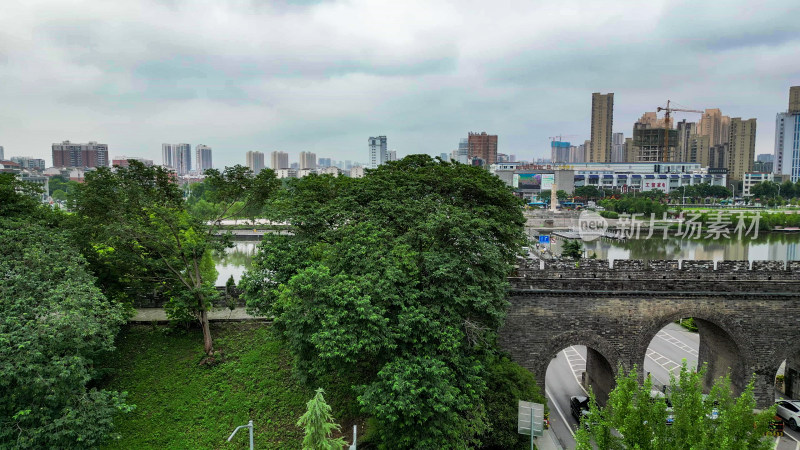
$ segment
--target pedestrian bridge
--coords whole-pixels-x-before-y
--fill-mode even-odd
[[[700,336],[699,363],[708,363],[707,388],[719,377],[729,373],[736,393],[740,393],[754,374],[756,400],[761,407],[773,403],[775,374],[782,362],[787,359],[787,396],[800,396],[800,345],[800,262],[760,261],[685,261],[665,260],[653,261],[631,260],[582,260],[578,263],[566,261],[534,261],[519,268],[515,277],[510,277],[509,308],[505,324],[499,332],[500,345],[519,363],[533,372],[543,392],[548,364],[563,348],[572,345],[587,346],[586,378],[600,401],[604,402],[614,385],[614,379],[620,367],[626,371],[636,365],[641,374],[649,343],[664,326],[681,318],[694,317]]]

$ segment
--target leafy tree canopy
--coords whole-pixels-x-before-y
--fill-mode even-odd
[[[124,320],[124,312],[118,304],[108,302],[94,284],[94,280],[85,269],[85,262],[76,251],[65,244],[70,241],[63,233],[35,224],[10,223],[8,218],[0,220],[0,448],[89,448],[97,446],[109,437],[112,427],[112,418],[116,412],[129,410],[122,394],[87,388],[90,382],[96,375],[91,364],[99,352],[112,350],[115,333]]]
[[[379,436],[394,448],[436,448],[472,445],[489,427],[483,398],[486,354],[493,348],[494,331],[501,325],[506,307],[506,277],[524,239],[521,203],[499,179],[480,168],[434,160],[425,155],[413,155],[370,171],[361,179],[310,176],[290,182],[276,209],[293,226],[294,236],[268,236],[261,245],[252,269],[242,279],[249,307],[259,313],[273,316],[295,356],[298,373],[311,377],[327,373],[353,380],[363,410],[379,419]]]
[[[166,309],[173,319],[196,318],[203,328],[205,352],[212,354],[213,347],[207,313],[216,292],[215,283],[217,275],[210,252],[222,250],[230,241],[218,235],[220,221],[252,208],[260,207],[278,185],[271,170],[266,170],[254,177],[248,169],[238,165],[221,172],[213,170],[206,171],[208,183],[213,186],[214,198],[218,205],[210,215],[199,217],[189,213],[181,190],[174,181],[173,174],[161,167],[148,167],[137,161],[130,161],[130,167],[118,167],[115,172],[105,168],[87,174],[85,183],[77,188],[74,198],[74,208],[84,253],[100,278],[101,286],[114,297],[125,300],[129,293],[148,295],[160,290],[170,299]]]
[[[739,397],[732,396],[730,378],[721,378],[716,382],[709,395],[703,395],[702,383],[705,367],[700,372],[690,371],[684,361],[679,378],[671,377],[672,390],[667,397],[671,403],[669,409],[665,398],[653,395],[652,384],[649,378],[640,385],[635,369],[626,374],[622,373],[617,377],[617,384],[604,408],[599,408],[594,401],[590,401],[590,412],[576,435],[577,448],[586,450],[594,448],[609,449],[724,449],[732,448],[753,449],[771,449],[774,443],[765,434],[775,413],[774,406],[757,413],[752,381]],[[666,424],[669,416],[673,424]]]

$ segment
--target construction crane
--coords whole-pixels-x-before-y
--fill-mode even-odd
[[[704,113],[704,111],[688,109],[672,108],[670,106],[670,100],[667,100],[666,107],[657,107],[657,112],[665,111],[664,121],[665,123],[665,141],[664,150],[662,156],[662,162],[669,162],[669,131],[671,130],[670,115],[673,112],[683,112]]]
[[[559,141],[559,142],[563,141],[563,138],[577,137],[579,135],[575,135],[574,134],[570,135],[560,135],[548,138],[552,141]]]

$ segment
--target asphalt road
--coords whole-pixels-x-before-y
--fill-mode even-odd
[[[551,361],[546,376],[546,391],[550,413],[551,425],[561,446],[566,449],[575,448],[574,431],[577,427],[577,422],[571,415],[569,401],[570,397],[576,395],[587,395],[579,382],[585,368],[586,348],[582,346],[571,346],[558,353],[557,357]],[[688,331],[676,324],[669,324],[657,334],[650,344],[644,366],[645,371],[650,373],[654,383],[669,385],[670,373],[678,376],[683,359],[691,369],[697,366],[699,335]],[[786,436],[777,441],[777,449],[782,450],[800,450],[800,433],[789,430],[787,425]]]

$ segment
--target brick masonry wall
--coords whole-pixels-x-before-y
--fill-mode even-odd
[[[500,331],[500,344],[517,361],[533,371],[543,388],[547,365],[558,352],[571,345],[587,345],[603,355],[614,370],[619,366],[627,370],[636,365],[642,368],[649,343],[665,325],[682,317],[694,317],[714,325],[707,328],[708,342],[716,342],[719,349],[702,348],[700,353],[714,359],[715,367],[734,361],[734,372],[756,376],[756,396],[762,406],[771,402],[772,385],[778,366],[796,350],[789,344],[800,339],[800,264],[796,262],[755,261],[750,269],[748,261],[730,261],[714,264],[710,261],[631,261],[613,261],[614,269],[607,268],[601,261],[581,261],[576,269],[574,262],[546,262],[544,268],[524,267],[511,279],[510,306],[505,325]]]

